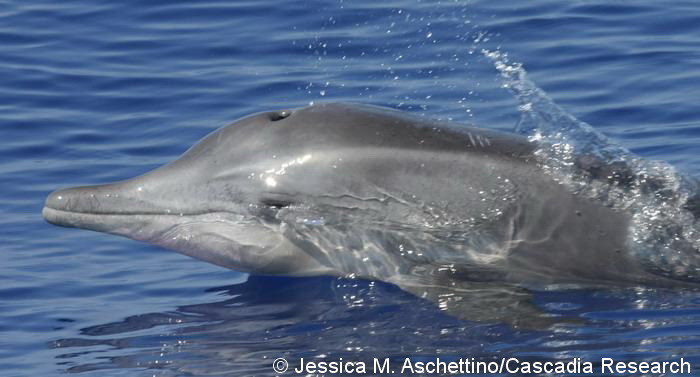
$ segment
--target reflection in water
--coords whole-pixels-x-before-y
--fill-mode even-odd
[[[535,292],[528,298],[528,306],[537,309],[542,317],[576,319],[568,322],[555,321],[538,329],[523,329],[499,323],[522,314],[516,307],[497,306],[492,297],[480,302],[478,297],[471,297],[469,304],[477,314],[493,313],[494,321],[478,317],[477,321],[445,315],[439,307],[385,283],[332,278],[287,278],[251,276],[246,283],[210,289],[222,295],[221,301],[178,307],[175,311],[137,315],[118,321],[81,329],[81,337],[56,340],[52,343],[58,363],[71,373],[90,372],[97,373],[105,369],[129,369],[129,375],[208,375],[245,376],[275,375],[270,365],[276,357],[285,357],[294,368],[302,357],[306,360],[353,360],[371,363],[373,358],[391,358],[398,369],[406,356],[420,361],[439,356],[443,361],[469,357],[486,360],[517,356],[522,360],[572,359],[577,356],[596,363],[593,357],[611,357],[622,360],[665,360],[671,355],[684,356],[696,369],[700,364],[700,335],[697,324],[700,313],[700,292],[633,288],[606,291],[596,290],[576,290],[552,292]]]

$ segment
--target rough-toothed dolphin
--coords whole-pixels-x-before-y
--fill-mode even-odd
[[[116,183],[59,190],[49,196],[42,214],[50,223],[105,232],[153,243],[230,269],[261,274],[356,276],[392,282],[416,294],[435,299],[441,295],[439,287],[461,287],[462,281],[475,283],[461,291],[488,295],[491,281],[533,284],[621,281],[641,282],[657,278],[627,251],[628,215],[572,193],[540,170],[533,157],[535,146],[524,137],[496,131],[439,123],[393,110],[364,105],[320,104],[300,109],[266,112],[243,118],[208,135],[177,160],[144,175]],[[496,289],[496,298],[505,294]]]

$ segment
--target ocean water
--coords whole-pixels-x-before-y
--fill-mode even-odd
[[[294,367],[300,358],[369,361],[375,358],[426,360],[439,356],[447,361],[470,356],[484,361],[515,357],[525,360],[580,360],[598,363],[602,356],[627,361],[689,360],[694,374],[700,372],[700,291],[686,288],[569,289],[533,292],[533,303],[544,312],[579,319],[575,325],[525,329],[496,322],[471,321],[447,315],[436,306],[385,283],[351,279],[262,277],[226,270],[152,246],[113,236],[47,225],[40,216],[45,196],[56,188],[126,179],[172,160],[207,133],[249,113],[325,101],[352,101],[392,107],[422,115],[511,131],[522,116],[522,97],[503,86],[512,86],[499,63],[522,65],[531,82],[561,107],[556,109],[589,124],[614,144],[646,159],[666,161],[683,174],[700,177],[700,2],[643,2],[611,4],[604,1],[231,1],[8,1],[0,3],[0,210],[0,375],[4,377],[79,374],[83,376],[273,376],[272,360],[285,356]]]

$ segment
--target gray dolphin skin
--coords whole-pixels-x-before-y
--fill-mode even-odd
[[[521,303],[525,295],[518,286],[598,282],[623,282],[642,283],[661,280],[628,252],[627,239],[629,216],[574,194],[542,172],[532,156],[536,146],[523,137],[513,134],[438,122],[380,107],[350,104],[318,104],[299,109],[265,112],[246,117],[208,135],[175,161],[136,178],[114,183],[54,191],[47,199],[42,216],[52,224],[109,233],[155,244],[226,268],[258,274],[350,276],[387,281],[417,295],[438,302],[455,297],[481,300],[482,311],[453,300],[450,307],[472,319],[497,318],[500,307],[511,307],[526,312],[537,310]]]

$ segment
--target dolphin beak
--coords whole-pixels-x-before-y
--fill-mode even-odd
[[[57,193],[62,190],[53,191],[46,200],[44,206],[42,210],[42,215],[45,220],[46,221],[51,224],[62,226],[62,224],[58,215],[59,213],[53,207],[57,201]]]
[[[98,206],[98,202],[95,200],[98,190],[92,186],[87,186],[83,187],[71,188],[57,190],[51,193],[47,198],[45,204],[45,209],[47,208],[61,211],[87,213],[95,212]]]
[[[45,220],[50,223],[55,225],[73,227],[86,227],[76,220],[80,218],[84,219],[91,215],[107,214],[108,212],[104,210],[105,204],[112,196],[105,189],[108,185],[100,186],[87,186],[57,190],[53,192],[47,197],[42,213]]]
[[[162,224],[156,220],[165,211],[158,209],[152,201],[152,195],[146,200],[144,195],[140,195],[139,186],[134,186],[133,181],[123,181],[118,183],[62,189],[51,193],[47,198],[42,213],[45,220],[50,223],[58,226],[71,227],[119,235],[148,242],[155,234],[155,230]]]
[[[52,192],[47,198],[42,213],[45,220],[50,223],[61,226],[84,228],[93,230],[106,231],[104,220],[118,217],[123,218],[162,212],[158,210],[151,200],[144,200],[146,195],[140,195],[142,189],[131,181],[124,181],[115,183],[63,189]]]

